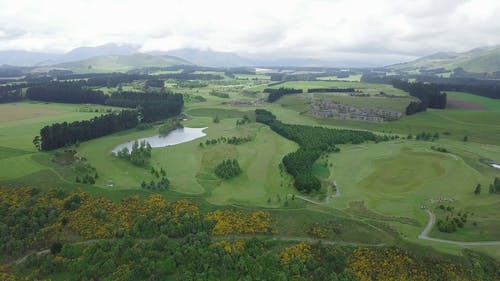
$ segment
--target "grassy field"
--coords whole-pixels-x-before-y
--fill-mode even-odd
[[[279,172],[278,165],[283,155],[296,149],[297,145],[280,137],[264,126],[256,123],[244,126],[235,126],[236,118],[227,118],[221,113],[221,123],[212,123],[212,118],[206,117],[198,117],[184,123],[185,126],[202,127],[208,127],[205,131],[208,135],[203,138],[171,147],[159,148],[154,149],[151,165],[157,168],[161,167],[165,169],[172,185],[172,190],[188,194],[203,194],[209,202],[216,204],[225,204],[234,203],[250,205],[267,205],[267,199],[278,194],[284,197],[293,190],[281,187],[282,178]],[[144,136],[157,134],[155,129],[147,131],[124,132],[82,144],[79,149],[80,154],[84,156],[101,172],[97,185],[113,188],[139,188],[141,180],[152,180],[149,169],[137,167],[125,161],[118,159],[110,154],[111,149],[118,144]],[[213,173],[214,167],[223,160],[237,158],[245,173],[236,178],[228,181],[222,181],[216,178]],[[201,148],[197,145],[207,139],[217,138],[222,136],[253,136],[255,141],[237,146],[225,144],[219,144]],[[206,110],[206,115],[211,115],[212,111]],[[200,116],[204,111],[197,111]],[[113,187],[107,186],[113,182]]]
[[[466,210],[475,213],[470,220],[478,222],[477,226],[469,224],[464,228],[453,234],[432,232],[442,238],[468,241],[479,240],[497,240],[500,234],[495,230],[500,229],[500,219],[491,207],[500,204],[500,197],[486,192],[478,196],[472,192],[477,183],[487,186],[498,172],[475,159],[477,165],[482,165],[485,170],[478,170],[469,165],[462,154],[462,150],[455,150],[456,143],[445,141],[439,144],[446,147],[453,153],[440,153],[429,150],[433,143],[416,141],[401,141],[376,144],[352,145],[345,146],[340,153],[333,156],[333,174],[342,193],[341,198],[335,198],[331,204],[337,208],[349,208],[353,201],[363,201],[368,209],[388,217],[404,217],[418,220],[422,226],[427,222],[427,215],[420,210],[420,206],[424,205],[434,208],[441,204],[437,199],[450,199],[454,201],[442,204],[453,206],[458,209]],[[416,236],[421,231],[422,227],[409,227],[407,236]],[[496,146],[495,158],[500,156],[500,149]],[[479,148],[472,148],[467,150],[476,150]]]
[[[453,202],[447,203],[458,209],[474,213],[466,227],[452,234],[446,234],[433,230],[431,236],[445,239],[470,241],[487,240],[500,240],[500,220],[496,208],[500,203],[500,196],[486,194],[487,187],[500,172],[482,163],[479,159],[490,159],[500,163],[500,111],[495,103],[483,98],[461,93],[449,93],[453,96],[491,105],[483,110],[433,110],[410,116],[405,116],[399,121],[380,123],[314,118],[306,113],[310,102],[316,99],[330,99],[349,105],[402,111],[410,99],[405,93],[386,85],[339,81],[309,81],[287,82],[273,87],[315,88],[320,87],[352,87],[374,95],[380,91],[403,96],[403,98],[355,97],[337,93],[292,95],[283,97],[273,104],[262,103],[257,106],[232,106],[231,100],[252,100],[265,97],[260,94],[242,94],[245,89],[257,91],[267,87],[262,81],[246,80],[209,82],[208,87],[191,89],[175,88],[184,94],[204,96],[206,102],[188,102],[184,111],[187,118],[183,125],[189,127],[207,127],[205,137],[174,146],[153,149],[152,158],[148,167],[138,167],[109,153],[116,145],[136,139],[157,134],[157,126],[143,131],[133,129],[82,143],[76,149],[100,174],[95,186],[75,183],[75,166],[62,165],[52,161],[56,152],[36,152],[31,141],[43,126],[56,122],[89,119],[109,107],[36,103],[0,104],[0,183],[28,185],[35,183],[41,187],[83,188],[91,193],[110,197],[116,200],[132,194],[143,196],[151,193],[140,188],[140,182],[153,180],[149,167],[164,168],[171,183],[170,189],[161,193],[172,200],[187,198],[194,200],[206,209],[222,206],[231,208],[271,210],[277,227],[283,236],[308,236],[307,230],[312,221],[326,225],[342,225],[345,231],[341,234],[328,233],[328,239],[364,243],[395,243],[400,237],[409,242],[430,246],[458,255],[463,247],[416,239],[428,220],[428,215],[419,208],[424,204],[434,210],[440,204],[428,199],[453,198]],[[311,202],[298,198],[291,199],[291,194],[299,194],[291,185],[291,178],[279,169],[282,156],[299,148],[296,144],[276,134],[264,125],[253,122],[242,126],[236,126],[236,121],[246,115],[251,119],[255,118],[254,109],[264,107],[270,110],[283,122],[303,125],[365,129],[383,133],[416,134],[422,132],[439,133],[441,137],[438,143],[408,140],[340,146],[341,152],[328,155],[329,166],[318,160],[313,167],[313,173],[329,184],[335,180],[342,196],[326,199],[328,192],[324,186],[320,194],[305,197]],[[214,167],[223,160],[237,158],[244,173],[230,180],[221,181],[213,173]],[[224,136],[251,136],[254,140],[240,145],[219,144],[202,147],[198,143]],[[494,257],[499,247],[472,247]],[[209,95],[212,89],[230,94],[228,99]],[[445,147],[451,153],[441,153],[430,150],[433,145]],[[472,193],[477,182],[483,185],[483,193],[478,196]],[[215,116],[220,119],[220,123],[212,123]],[[463,136],[468,136],[469,142],[462,142]]]
[[[162,67],[174,65],[186,65],[191,63],[185,60],[175,57],[166,55],[156,56],[145,54],[136,53],[131,55],[118,55],[100,56],[78,61],[59,64],[56,66],[71,70],[76,73],[87,73],[91,72],[95,73],[112,72],[125,72],[134,68],[149,67]]]
[[[47,103],[24,102],[22,103],[0,104],[0,111],[1,116],[0,121],[0,168],[2,172],[0,174],[0,180],[12,179],[27,175],[46,168],[31,158],[37,153],[32,142],[34,136],[38,135],[41,128],[55,122],[69,122],[78,120],[89,119],[102,113],[93,110],[85,111],[81,111],[82,105],[74,105]],[[105,111],[108,107],[93,105],[93,109]]]

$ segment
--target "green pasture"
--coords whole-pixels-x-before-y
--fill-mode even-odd
[[[361,91],[368,94],[373,95],[380,93],[382,91],[388,94],[406,96],[408,94],[401,90],[395,88],[390,85],[382,84],[368,83],[352,81],[289,81],[276,85],[270,86],[272,88],[278,88],[283,87],[301,89],[305,91],[311,88],[353,88]],[[261,86],[257,88],[262,90],[268,87],[268,86]]]
[[[0,104],[0,146],[0,180],[12,179],[24,176],[44,169],[45,167],[32,159],[37,153],[32,142],[33,138],[38,135],[41,128],[56,122],[69,122],[91,118],[102,113],[94,111],[104,111],[110,107],[95,105],[76,105],[49,103],[27,102],[18,103]]]

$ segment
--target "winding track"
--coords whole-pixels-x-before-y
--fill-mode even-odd
[[[435,223],[435,216],[432,212],[427,209],[424,210],[429,214],[429,221],[427,225],[423,230],[418,236],[418,239],[437,242],[457,245],[466,247],[467,246],[500,246],[500,241],[480,241],[474,242],[460,241],[456,241],[429,237],[428,235],[431,231],[433,226]],[[319,202],[315,201],[303,196],[297,195],[295,197],[311,203],[313,204],[320,205],[328,203],[329,202]],[[336,197],[336,195],[333,196]]]
[[[256,237],[271,239],[275,241],[296,242],[319,243],[327,245],[359,246],[374,247],[382,247],[386,245],[385,243],[372,244],[366,243],[360,243],[340,241],[335,241],[323,239],[318,239],[307,237],[293,237],[277,236],[255,235],[231,235],[227,236],[219,236],[213,237],[215,241],[219,240],[231,238],[232,239],[250,239]],[[18,265],[26,261],[30,256],[35,255],[44,255],[50,253],[50,249],[43,249],[35,252],[31,252],[22,257],[12,261],[6,264],[8,266]],[[107,239],[95,239],[78,242],[70,243],[67,244],[80,245],[91,245],[102,241],[106,241],[115,240],[112,238]],[[153,238],[151,239],[134,239],[138,241],[146,242],[156,240]]]
[[[498,246],[500,245],[500,241],[481,241],[475,242],[455,241],[442,239],[429,237],[428,235],[432,229],[432,228],[435,223],[435,216],[430,210],[426,209],[425,210],[429,215],[429,221],[427,225],[418,237],[418,239],[426,240],[431,241],[451,244],[463,246]]]

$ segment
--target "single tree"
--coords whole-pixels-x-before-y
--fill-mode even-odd
[[[56,254],[60,253],[62,249],[63,245],[59,242],[55,242],[51,245],[50,250],[51,254],[55,255]]]
[[[477,184],[477,185],[474,191],[474,194],[479,195],[481,192],[481,184]]]
[[[39,137],[38,135],[34,137],[33,142],[34,145],[39,152],[41,149],[41,140],[40,135]]]

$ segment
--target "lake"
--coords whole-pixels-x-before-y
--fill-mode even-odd
[[[159,135],[143,138],[137,139],[138,142],[145,141],[148,143],[154,148],[170,146],[187,142],[206,136],[206,135],[203,131],[208,127],[202,128],[193,128],[185,127],[183,128],[175,129],[168,134],[164,136]],[[131,151],[133,144],[136,140],[128,142],[124,143],[117,146],[111,152],[116,153],[126,147]]]

